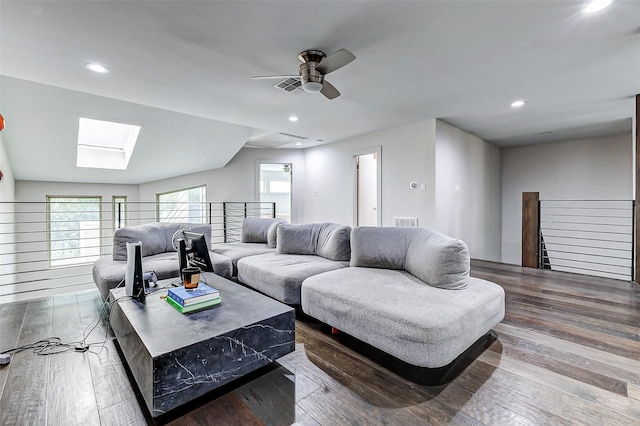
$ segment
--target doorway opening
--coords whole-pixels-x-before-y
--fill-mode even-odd
[[[381,147],[376,147],[360,152],[354,153],[353,158],[355,183],[354,188],[354,222],[356,226],[381,226],[381,184],[380,172],[381,160]]]
[[[259,202],[275,202],[276,208],[276,217],[285,219],[291,224],[292,184],[292,163],[259,163]]]

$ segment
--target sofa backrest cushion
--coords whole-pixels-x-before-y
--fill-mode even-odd
[[[355,227],[351,233],[351,255],[350,266],[400,270],[404,270],[404,266],[408,241],[410,237],[410,229],[406,228],[378,227]]]
[[[318,255],[327,259],[337,261],[349,261],[351,253],[350,246],[350,227],[331,223],[314,223],[310,224],[298,224],[294,225],[282,224],[277,227],[277,243],[276,252],[282,254]]]
[[[285,219],[277,218],[245,218],[242,225],[241,242],[246,243],[263,243],[268,245],[269,247],[274,248],[276,244],[276,232],[277,226],[281,223],[286,223]]]
[[[405,270],[431,286],[448,289],[462,289],[468,285],[470,265],[470,259],[467,246],[463,241],[449,237],[444,234],[430,229],[422,228],[370,227],[357,227],[352,230],[351,237],[351,243],[352,253],[350,266]]]
[[[316,254],[327,259],[337,261],[350,261],[351,253],[350,241],[351,227],[332,223],[324,223],[318,235],[316,250]]]
[[[125,227],[117,229],[114,233],[113,240],[113,260],[127,261],[126,242],[132,243],[140,241],[142,244],[142,257],[167,252],[167,242],[175,232],[180,229],[179,224],[175,223],[151,223],[147,224]]]
[[[147,224],[125,227],[117,229],[114,233],[113,240],[113,260],[122,261],[127,261],[126,242],[134,243],[140,241],[142,244],[142,256],[148,256],[167,252],[176,251],[172,244],[172,238],[176,231],[181,229],[203,234],[209,247],[211,247],[211,226],[207,224],[179,223],[151,223]]]

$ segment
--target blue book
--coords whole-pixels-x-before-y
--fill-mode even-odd
[[[182,306],[186,306],[190,304],[200,303],[220,297],[220,294],[218,290],[203,283],[199,283],[197,288],[193,290],[187,290],[182,286],[168,289],[168,297],[170,297]]]

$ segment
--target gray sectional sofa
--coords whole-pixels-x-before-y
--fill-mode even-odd
[[[412,367],[428,369],[448,369],[481,340],[503,319],[505,310],[505,293],[499,285],[470,276],[470,258],[466,244],[436,231],[422,228],[349,227],[331,223],[320,223],[291,225],[279,219],[248,219],[243,222],[241,243],[214,244],[210,247],[215,272],[228,278],[232,276],[240,283],[297,308],[310,317],[337,329]],[[210,235],[201,225],[175,224],[149,224],[115,232],[113,259],[99,259],[94,266],[94,279],[103,297],[123,279],[126,254],[125,241],[143,241],[143,270],[154,270],[160,279],[177,275],[177,255],[171,244],[172,233],[181,228]]]
[[[351,236],[351,256],[350,267],[310,277],[304,281],[301,287],[302,310],[309,315],[414,366],[438,369],[449,364],[503,319],[505,306],[505,292],[499,285],[469,276],[470,263],[467,244],[435,231],[419,228],[364,228],[353,228]]]
[[[143,272],[154,271],[159,280],[177,277],[179,276],[178,254],[172,244],[172,238],[175,232],[181,229],[203,234],[209,247],[211,246],[211,226],[207,224],[177,223],[151,223],[147,224],[120,228],[115,231],[113,239],[113,256],[103,256],[94,263],[92,270],[93,279],[103,299],[107,300],[109,290],[114,288],[121,284],[125,275],[127,259],[126,242],[142,242],[142,262]],[[211,261],[217,274],[230,278],[233,274],[232,263],[227,257],[210,252]]]

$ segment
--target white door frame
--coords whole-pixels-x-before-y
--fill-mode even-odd
[[[368,148],[351,151],[352,175],[352,194],[353,216],[353,226],[356,226],[358,222],[358,182],[357,157],[362,155],[375,154],[377,163],[376,165],[377,171],[377,207],[376,218],[377,226],[381,226],[382,222],[381,199],[382,201],[382,151],[381,146],[377,146]]]
[[[261,164],[279,164],[283,165],[288,164],[291,166],[290,178],[291,190],[289,196],[290,207],[291,217],[291,223],[295,223],[294,212],[294,203],[293,194],[294,182],[293,171],[294,165],[292,161],[269,160],[267,159],[257,159],[255,162],[255,181],[254,185],[255,195],[255,200],[260,202],[260,190]]]

